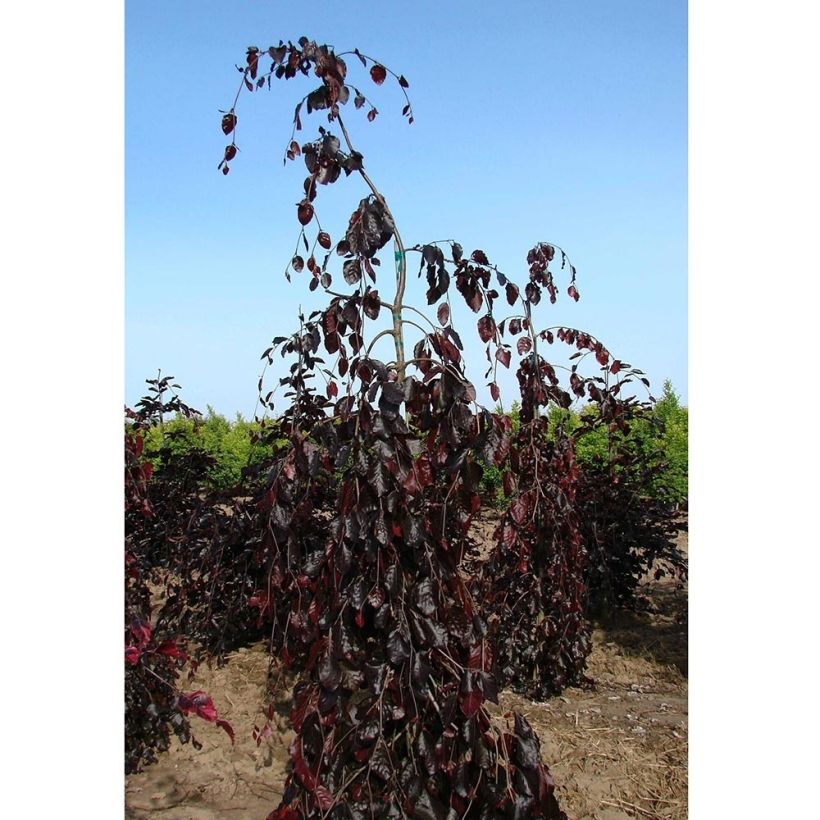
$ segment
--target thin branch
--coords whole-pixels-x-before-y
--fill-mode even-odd
[[[395,246],[396,268],[396,291],[393,303],[391,307],[393,320],[394,337],[399,380],[404,380],[405,368],[404,340],[401,326],[402,306],[406,282],[406,272],[405,249],[394,217],[384,197],[363,169],[359,167],[358,172],[364,180],[378,201],[382,204],[392,223]],[[348,147],[351,152],[355,150],[341,115],[336,116]]]

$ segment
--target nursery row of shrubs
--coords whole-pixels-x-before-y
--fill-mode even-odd
[[[270,539],[271,523],[282,519],[268,508],[278,472],[294,470],[298,457],[314,460],[322,445],[321,422],[294,450],[290,419],[250,423],[238,416],[232,424],[209,408],[204,416],[168,394],[168,378],[150,381],[155,398],[147,397],[126,416],[126,528],[127,532],[126,619],[127,767],[131,772],[154,759],[155,750],[167,747],[171,729],[184,741],[194,739],[186,714],[219,720],[214,706],[204,693],[172,694],[185,661],[216,657],[267,634],[284,665],[304,669],[305,657],[288,633],[296,632],[305,646],[317,641],[318,620],[294,629],[293,600],[318,594],[312,570],[304,567],[295,588],[277,599],[270,583],[292,573],[301,560],[280,552]],[[639,603],[639,580],[651,569],[685,578],[686,562],[674,546],[676,497],[663,447],[672,448],[659,419],[680,423],[685,441],[686,412],[667,383],[662,400],[650,407],[634,406],[629,423],[612,430],[588,409],[579,414],[553,407],[541,418],[522,422],[520,407],[494,414],[494,426],[505,432],[495,445],[477,448],[469,475],[475,489],[496,508],[498,545],[485,563],[471,563],[467,593],[497,615],[485,672],[493,671],[499,682],[538,698],[585,681],[585,660],[590,648],[587,621]],[[542,574],[561,553],[540,541],[546,536],[578,550],[578,600],[568,599],[561,637],[536,625],[562,619],[549,613],[557,606],[553,584]],[[313,510],[331,509],[338,486],[361,470],[352,454],[341,449],[331,464],[307,466]],[[528,489],[508,458],[498,460],[500,441],[525,442],[527,429],[549,471]],[[531,507],[540,496],[547,505],[541,520],[567,522],[562,527],[537,525]],[[165,590],[159,611],[152,611],[148,586]],[[330,532],[322,517],[312,538],[318,548]],[[434,512],[433,505],[418,509],[419,521]],[[204,708],[183,708],[191,698],[205,704]],[[473,512],[480,505],[474,493],[466,503]],[[424,447],[417,430],[411,450]],[[307,565],[317,562],[317,552],[307,555]],[[368,477],[376,468],[366,455]],[[566,510],[568,493],[573,513]]]
[[[261,427],[259,422],[247,420],[238,413],[233,421],[218,413],[208,404],[205,414],[189,418],[181,414],[149,429],[146,435],[145,454],[156,468],[161,464],[163,452],[181,455],[199,449],[213,458],[207,469],[207,486],[229,490],[240,482],[243,469],[263,462],[269,447],[260,440]],[[659,464],[658,475],[646,489],[648,495],[661,496],[680,507],[686,506],[688,495],[688,408],[682,405],[669,380],[664,382],[663,394],[644,417],[634,420],[628,438],[644,452],[656,458]],[[576,453],[581,465],[607,461],[609,442],[605,428],[596,427],[579,438]],[[562,424],[569,433],[581,428],[581,416],[596,412],[591,405],[580,412],[553,406],[548,414],[548,436],[554,436],[554,431]],[[482,490],[497,501],[499,507],[505,506],[501,473],[493,464],[485,465],[481,482]],[[520,402],[514,402],[507,414],[512,422],[513,431],[517,431],[520,424]]]

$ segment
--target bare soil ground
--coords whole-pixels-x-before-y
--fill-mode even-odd
[[[542,756],[554,776],[558,801],[571,820],[620,820],[627,817],[678,820],[688,817],[687,785],[688,729],[687,634],[687,591],[671,580],[644,580],[650,612],[622,615],[613,623],[596,627],[587,672],[595,682],[594,690],[571,689],[545,703],[537,703],[510,692],[501,693],[498,718],[511,709],[525,714],[542,741]],[[174,739],[171,748],[143,772],[125,778],[126,818],[156,818],[160,820],[210,820],[214,818],[264,818],[278,803],[286,774],[289,743],[293,735],[287,720],[289,685],[279,686],[274,733],[258,747],[252,736],[253,726],[263,726],[268,661],[264,644],[259,644],[231,654],[224,668],[200,668],[189,683],[191,689],[202,688],[212,696],[221,716],[231,722],[237,734],[234,747],[220,728],[192,718],[192,727],[203,748],[199,751]],[[685,551],[689,543],[685,527],[681,530],[678,543]]]

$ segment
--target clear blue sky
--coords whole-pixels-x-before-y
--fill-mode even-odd
[[[416,120],[410,127],[401,116],[403,98],[394,82],[375,87],[354,58],[348,60],[349,75],[375,101],[380,113],[372,125],[351,109],[346,118],[369,173],[388,199],[407,244],[454,237],[469,251],[478,247],[513,278],[524,281],[526,251],[540,239],[564,246],[577,268],[581,301],[575,305],[562,290],[557,306],[539,305],[543,325],[564,323],[590,331],[603,340],[614,355],[645,370],[657,395],[666,377],[687,401],[687,4],[678,0],[586,0],[485,2],[313,3],[128,0],[126,7],[126,402],[133,405],[159,367],[183,383],[183,397],[196,408],[253,415],[261,354],[273,336],[294,329],[298,304],[309,310],[325,303],[321,293],[309,294],[304,278],[287,285],[282,273],[299,233],[294,207],[300,196],[305,165],[282,162],[295,104],[314,85],[306,79],[274,83],[272,90],[243,95],[238,111],[240,153],[226,178],[216,171],[225,143],[218,110],[230,107],[247,45],[266,46],[304,35],[342,50],[357,47],[407,77]],[[323,226],[338,240],[353,207],[367,191],[351,176],[319,194]],[[482,395],[483,349],[476,339],[467,350],[476,363],[470,371]],[[475,316],[464,309],[455,319],[465,341],[474,337]],[[326,120],[316,114],[306,119],[302,139],[309,140]],[[411,263],[410,302],[426,303]],[[502,383],[505,401],[512,399],[512,375]],[[389,276],[379,286],[389,295]]]

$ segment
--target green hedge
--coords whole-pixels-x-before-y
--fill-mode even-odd
[[[208,476],[214,487],[229,488],[238,482],[243,468],[259,462],[271,454],[270,446],[254,440],[260,431],[260,423],[247,421],[238,414],[234,422],[217,413],[209,405],[206,416],[194,420],[177,417],[151,429],[146,440],[146,454],[160,467],[160,451],[164,443],[172,453],[183,454],[199,447],[216,460]],[[668,379],[664,384],[663,394],[655,404],[650,417],[634,422],[629,436],[635,444],[661,458],[666,465],[656,489],[665,489],[677,503],[685,503],[688,496],[688,408],[682,406]],[[580,437],[577,447],[578,459],[582,464],[599,458],[606,459],[608,448],[607,432],[602,427]],[[502,476],[497,467],[483,465],[482,490],[503,505]],[[581,415],[575,411],[552,407],[549,413],[550,429],[554,430],[560,425],[566,425],[570,431],[579,427]],[[514,402],[509,414],[515,432],[520,425],[518,404]],[[580,412],[595,412],[591,407]]]
[[[180,416],[151,428],[146,438],[145,451],[156,467],[160,467],[161,457],[160,452],[164,445],[172,454],[185,454],[195,449],[201,449],[213,457],[215,462],[208,475],[209,482],[215,487],[229,488],[237,484],[244,468],[261,461],[270,454],[270,446],[254,440],[261,430],[259,423],[246,421],[239,413],[232,423],[208,406],[206,416],[191,420]]]
[[[681,406],[679,396],[675,393],[671,381],[665,380],[662,396],[657,400],[650,415],[645,419],[636,420],[632,425],[629,436],[632,443],[647,452],[656,455],[665,465],[656,486],[650,489],[662,491],[678,504],[684,504],[688,497],[688,408]],[[603,428],[596,429],[580,437],[577,446],[578,460],[582,465],[598,459],[607,460],[609,444],[607,431]],[[553,431],[561,424],[571,432],[581,425],[581,415],[596,411],[591,407],[578,412],[552,406],[549,412],[549,429]],[[504,503],[501,488],[502,475],[494,466],[484,465],[482,488],[488,494],[498,499],[499,504]],[[519,425],[519,406],[515,401],[509,413],[515,431]]]

